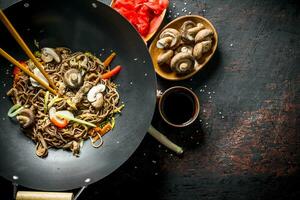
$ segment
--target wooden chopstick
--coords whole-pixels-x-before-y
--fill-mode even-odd
[[[36,66],[41,72],[47,80],[52,88],[56,90],[57,90],[57,88],[53,82],[43,68],[42,64],[39,62],[31,51],[18,33],[13,26],[1,9],[0,10],[0,19],[6,27],[11,34],[22,48],[24,51],[33,62]]]
[[[52,93],[56,95],[58,95],[57,91],[53,89],[47,84],[38,77],[28,69],[21,64],[10,55],[1,48],[0,49],[0,54],[14,65],[18,67],[28,75],[34,79],[36,81],[42,86],[48,90]]]

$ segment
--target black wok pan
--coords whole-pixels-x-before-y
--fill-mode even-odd
[[[68,190],[81,187],[97,181],[110,174],[126,161],[139,145],[146,133],[151,121],[155,106],[156,81],[151,59],[146,46],[133,27],[115,11],[108,6],[96,1],[84,0],[50,0],[45,1],[33,0],[29,1],[22,1],[3,10],[28,45],[35,51],[34,40],[39,42],[40,47],[50,47],[65,46],[75,51],[89,51],[98,55],[102,53],[104,58],[113,50],[118,54],[113,63],[123,65],[123,71],[114,79],[120,85],[119,90],[121,99],[125,104],[125,108],[116,121],[116,127],[104,137],[104,145],[98,149],[91,147],[90,142],[86,140],[79,158],[75,157],[68,151],[51,149],[47,157],[43,159],[36,156],[34,143],[21,132],[19,125],[7,117],[8,108],[12,106],[10,99],[5,96],[12,84],[12,68],[6,60],[0,57],[0,152],[1,156],[0,175],[11,181],[23,186],[39,190],[56,191]],[[20,60],[28,59],[23,52],[2,24],[0,24],[0,47]]]

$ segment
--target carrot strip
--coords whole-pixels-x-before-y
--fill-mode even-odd
[[[110,123],[109,123],[107,124],[102,128],[98,127],[97,127],[93,129],[95,131],[99,133],[101,137],[105,135],[107,133],[112,129],[112,127]],[[95,137],[93,137],[93,142],[95,142],[99,140],[100,138],[98,134],[97,133]]]
[[[112,61],[116,56],[116,54],[114,51],[113,53],[109,55],[103,63],[104,67],[108,67]]]

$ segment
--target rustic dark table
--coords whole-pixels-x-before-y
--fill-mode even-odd
[[[198,120],[191,127],[183,129],[174,129],[167,126],[156,116],[152,122],[170,138],[185,149],[185,154],[179,157],[156,142],[151,136],[147,135],[140,146],[131,158],[115,172],[102,180],[88,187],[80,198],[85,200],[106,199],[181,200],[220,199],[300,199],[300,123],[299,119],[300,103],[299,93],[300,87],[300,4],[295,0],[284,1],[268,0],[263,1],[255,0],[232,1],[214,0],[171,0],[165,23],[179,16],[191,14],[197,14],[207,17],[215,26],[219,35],[219,45],[215,54],[206,67],[191,79],[180,82],[169,82],[158,78],[159,88],[163,90],[173,85],[183,85],[193,89],[200,98],[201,112]],[[12,187],[10,183],[0,178],[0,199],[10,199],[12,191]],[[108,4],[108,0],[102,1]]]

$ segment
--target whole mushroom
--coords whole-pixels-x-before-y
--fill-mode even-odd
[[[44,47],[46,48],[42,48],[41,51],[41,59],[46,63],[52,62],[54,59],[56,63],[60,63],[61,61],[60,55],[52,48]]]
[[[194,46],[193,53],[193,55],[197,60],[201,58],[203,54],[209,51],[212,47],[212,41],[210,40],[206,40],[208,41],[203,41],[198,43]]]
[[[70,69],[69,70],[65,72],[64,77],[64,81],[66,86],[72,88],[77,88],[81,86],[83,82],[83,78],[80,71],[78,69],[72,68]]]
[[[195,58],[197,60],[201,58],[203,53],[204,53],[203,50],[203,44],[201,43],[197,43],[194,47],[193,51],[193,55]]]
[[[171,67],[172,70],[180,74],[184,74],[189,72],[193,70],[194,66],[194,59],[192,55],[192,54],[185,52],[181,52],[177,54],[172,58],[170,67]]]
[[[30,109],[23,109],[18,115],[16,118],[22,126],[23,128],[27,128],[33,124],[35,120],[35,116],[32,110]]]
[[[208,41],[203,41],[201,42],[203,47],[203,53],[205,53],[209,51],[212,47],[212,40],[206,40]]]
[[[196,23],[190,20],[185,21],[181,26],[180,29],[181,34],[182,33],[187,31],[187,30],[196,26]]]
[[[171,49],[177,46],[177,44],[179,44],[181,36],[179,31],[175,29],[171,28],[167,28],[160,34],[159,39],[156,44],[157,48],[164,49]]]
[[[202,23],[198,23],[196,24],[192,21],[185,21],[182,25],[180,29],[181,35],[184,42],[189,43],[193,43],[195,39],[196,34],[202,29],[204,28],[204,25]]]
[[[195,37],[195,41],[196,43],[201,42],[205,40],[212,40],[213,35],[213,31],[209,29],[202,29],[204,30],[200,30]]]
[[[187,34],[193,37],[195,37],[196,34],[201,30],[205,28],[203,24],[201,23],[196,23],[198,24],[194,27],[187,30]]]
[[[163,52],[158,56],[157,61],[159,65],[165,64],[169,64],[174,54],[174,51],[172,50],[167,50]]]

